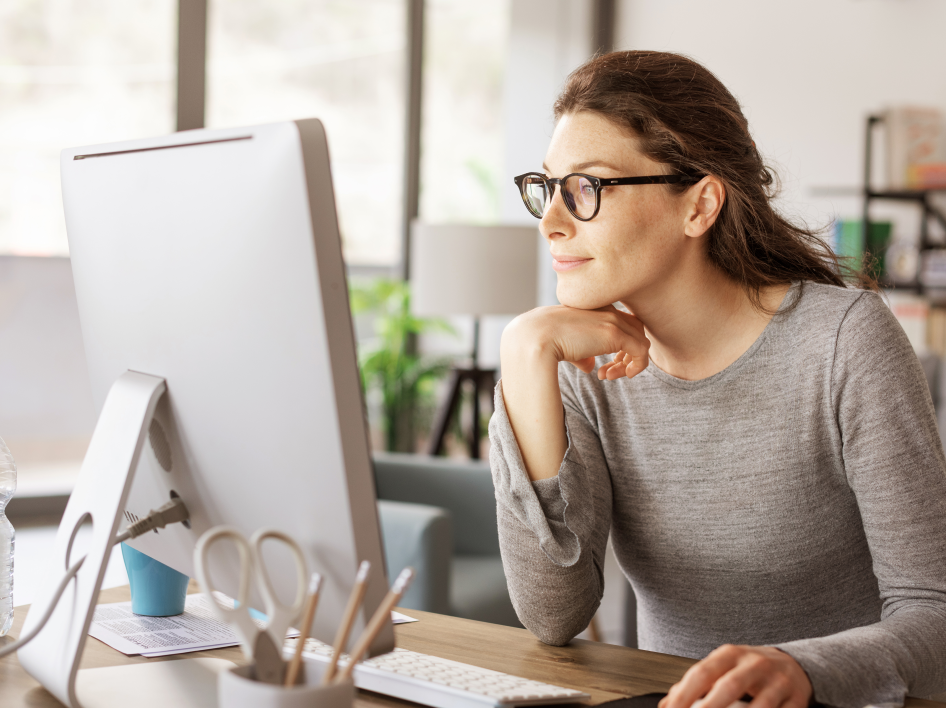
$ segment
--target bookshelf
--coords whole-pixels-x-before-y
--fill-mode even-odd
[[[918,247],[922,258],[922,252],[932,250],[946,250],[946,244],[930,239],[930,221],[938,221],[946,231],[946,214],[931,201],[930,195],[939,192],[946,192],[946,188],[919,190],[877,190],[872,187],[871,175],[874,157],[873,142],[875,129],[884,123],[884,117],[880,115],[872,115],[867,118],[865,145],[864,177],[863,184],[863,205],[861,243],[862,251],[866,251],[871,220],[870,215],[872,202],[880,200],[907,202],[915,204],[922,212]],[[919,265],[914,283],[909,285],[899,285],[900,288],[912,289],[919,293],[924,292],[920,276],[923,265]],[[883,287],[893,287],[892,283],[882,282]]]

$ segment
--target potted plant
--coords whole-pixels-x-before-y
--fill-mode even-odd
[[[351,307],[356,320],[372,319],[375,337],[359,343],[359,361],[363,388],[367,394],[375,392],[380,394],[381,421],[384,449],[394,452],[414,452],[420,435],[429,427],[435,405],[434,396],[437,383],[449,369],[449,359],[423,356],[418,352],[417,339],[419,335],[431,332],[456,333],[444,320],[417,318],[411,314],[409,285],[402,280],[378,279],[367,285],[353,285],[351,289]]]

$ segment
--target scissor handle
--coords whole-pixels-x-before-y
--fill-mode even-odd
[[[249,543],[256,559],[259,587],[265,603],[269,620],[266,628],[280,648],[290,626],[299,616],[305,603],[309,576],[305,557],[297,542],[290,536],[278,530],[265,528],[257,530],[251,537]],[[288,606],[281,603],[273,587],[262,557],[262,542],[268,539],[278,540],[288,546],[294,557],[297,574],[296,596],[292,604]]]
[[[194,551],[195,569],[202,590],[209,600],[218,619],[233,626],[245,655],[252,660],[256,636],[259,631],[250,616],[248,603],[250,582],[254,569],[254,556],[252,546],[237,528],[229,526],[218,526],[209,530],[200,537]],[[208,555],[213,544],[223,539],[231,539],[238,550],[240,561],[240,573],[237,603],[234,608],[225,608],[219,604],[213,594],[216,590],[210,578]]]

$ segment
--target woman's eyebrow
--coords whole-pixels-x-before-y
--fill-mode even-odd
[[[592,160],[572,166],[574,171],[580,171],[592,167],[603,167],[617,172],[621,172],[621,169],[612,164],[602,160]]]
[[[592,160],[570,166],[570,172],[578,172],[593,167],[603,167],[619,173],[621,169],[612,164],[602,160]],[[542,166],[545,172],[549,174],[550,170],[544,162]]]

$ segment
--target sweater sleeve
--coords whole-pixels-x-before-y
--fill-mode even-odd
[[[557,476],[532,483],[525,469],[517,442],[505,410],[501,381],[496,385],[495,410],[489,425],[491,444],[490,461],[495,487],[501,552],[511,598],[520,620],[539,639],[548,644],[563,645],[586,628],[596,611],[603,593],[604,556],[611,522],[611,484],[600,441],[594,428],[574,403],[566,382],[561,376],[568,446]]]
[[[832,374],[831,395],[840,434],[845,475],[857,501],[883,603],[880,622],[824,637],[799,640],[777,646],[798,661],[811,679],[816,701],[843,708],[859,708],[865,705],[900,706],[906,695],[924,696],[946,690],[946,463],[925,376],[906,336],[888,308],[874,294],[866,293],[853,302],[839,328]]]

